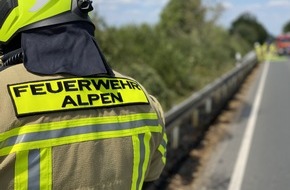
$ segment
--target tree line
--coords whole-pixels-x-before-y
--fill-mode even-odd
[[[242,15],[234,21],[229,29],[225,29],[217,24],[217,18],[222,12],[221,7],[218,5],[211,7],[207,7],[203,5],[201,0],[170,0],[161,12],[159,22],[153,25],[147,24],[133,25],[135,24],[125,25],[120,27],[108,26],[105,21],[96,14],[93,18],[96,28],[95,36],[108,62],[115,70],[130,76],[141,82],[148,91],[159,99],[165,110],[167,110],[194,92],[199,90],[204,86],[234,67],[236,62],[235,57],[237,52],[244,55],[253,48],[253,44],[256,42],[264,43],[269,36],[263,25],[258,22],[255,17],[248,13]]]

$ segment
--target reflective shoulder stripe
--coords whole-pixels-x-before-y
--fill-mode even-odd
[[[56,122],[39,124],[29,125],[19,128],[10,130],[10,131],[0,134],[0,156],[7,155],[11,153],[26,150],[30,150],[38,148],[44,148],[50,146],[55,146],[73,143],[109,138],[113,138],[137,135],[142,133],[153,132],[162,133],[162,126],[159,125],[157,115],[154,113],[145,113],[143,114],[135,114],[123,116],[116,116],[100,117],[80,119]]]

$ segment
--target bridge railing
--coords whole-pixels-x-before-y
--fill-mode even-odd
[[[168,175],[178,169],[178,163],[184,159],[192,148],[196,147],[201,140],[211,124],[221,112],[227,104],[230,99],[235,95],[243,83],[247,76],[258,63],[257,57],[254,51],[248,53],[236,66],[234,69],[217,79],[212,83],[206,86],[201,90],[195,93],[190,97],[181,103],[175,106],[165,114],[166,128],[168,139],[167,163],[163,173],[159,181],[155,183],[155,189],[159,189],[161,184],[168,180]]]

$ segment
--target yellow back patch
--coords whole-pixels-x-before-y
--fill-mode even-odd
[[[148,104],[149,102],[145,93],[139,84],[135,81],[130,79],[105,77],[98,77],[96,78],[71,78],[52,80],[47,80],[8,85],[9,92],[14,104],[17,116],[29,115],[33,114],[59,111],[106,107],[110,107],[137,104]]]

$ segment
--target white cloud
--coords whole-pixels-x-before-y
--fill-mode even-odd
[[[270,7],[279,7],[290,6],[290,1],[288,0],[271,0],[266,4]]]
[[[226,10],[233,8],[233,4],[229,2],[224,1],[222,2],[221,3],[222,7]]]

